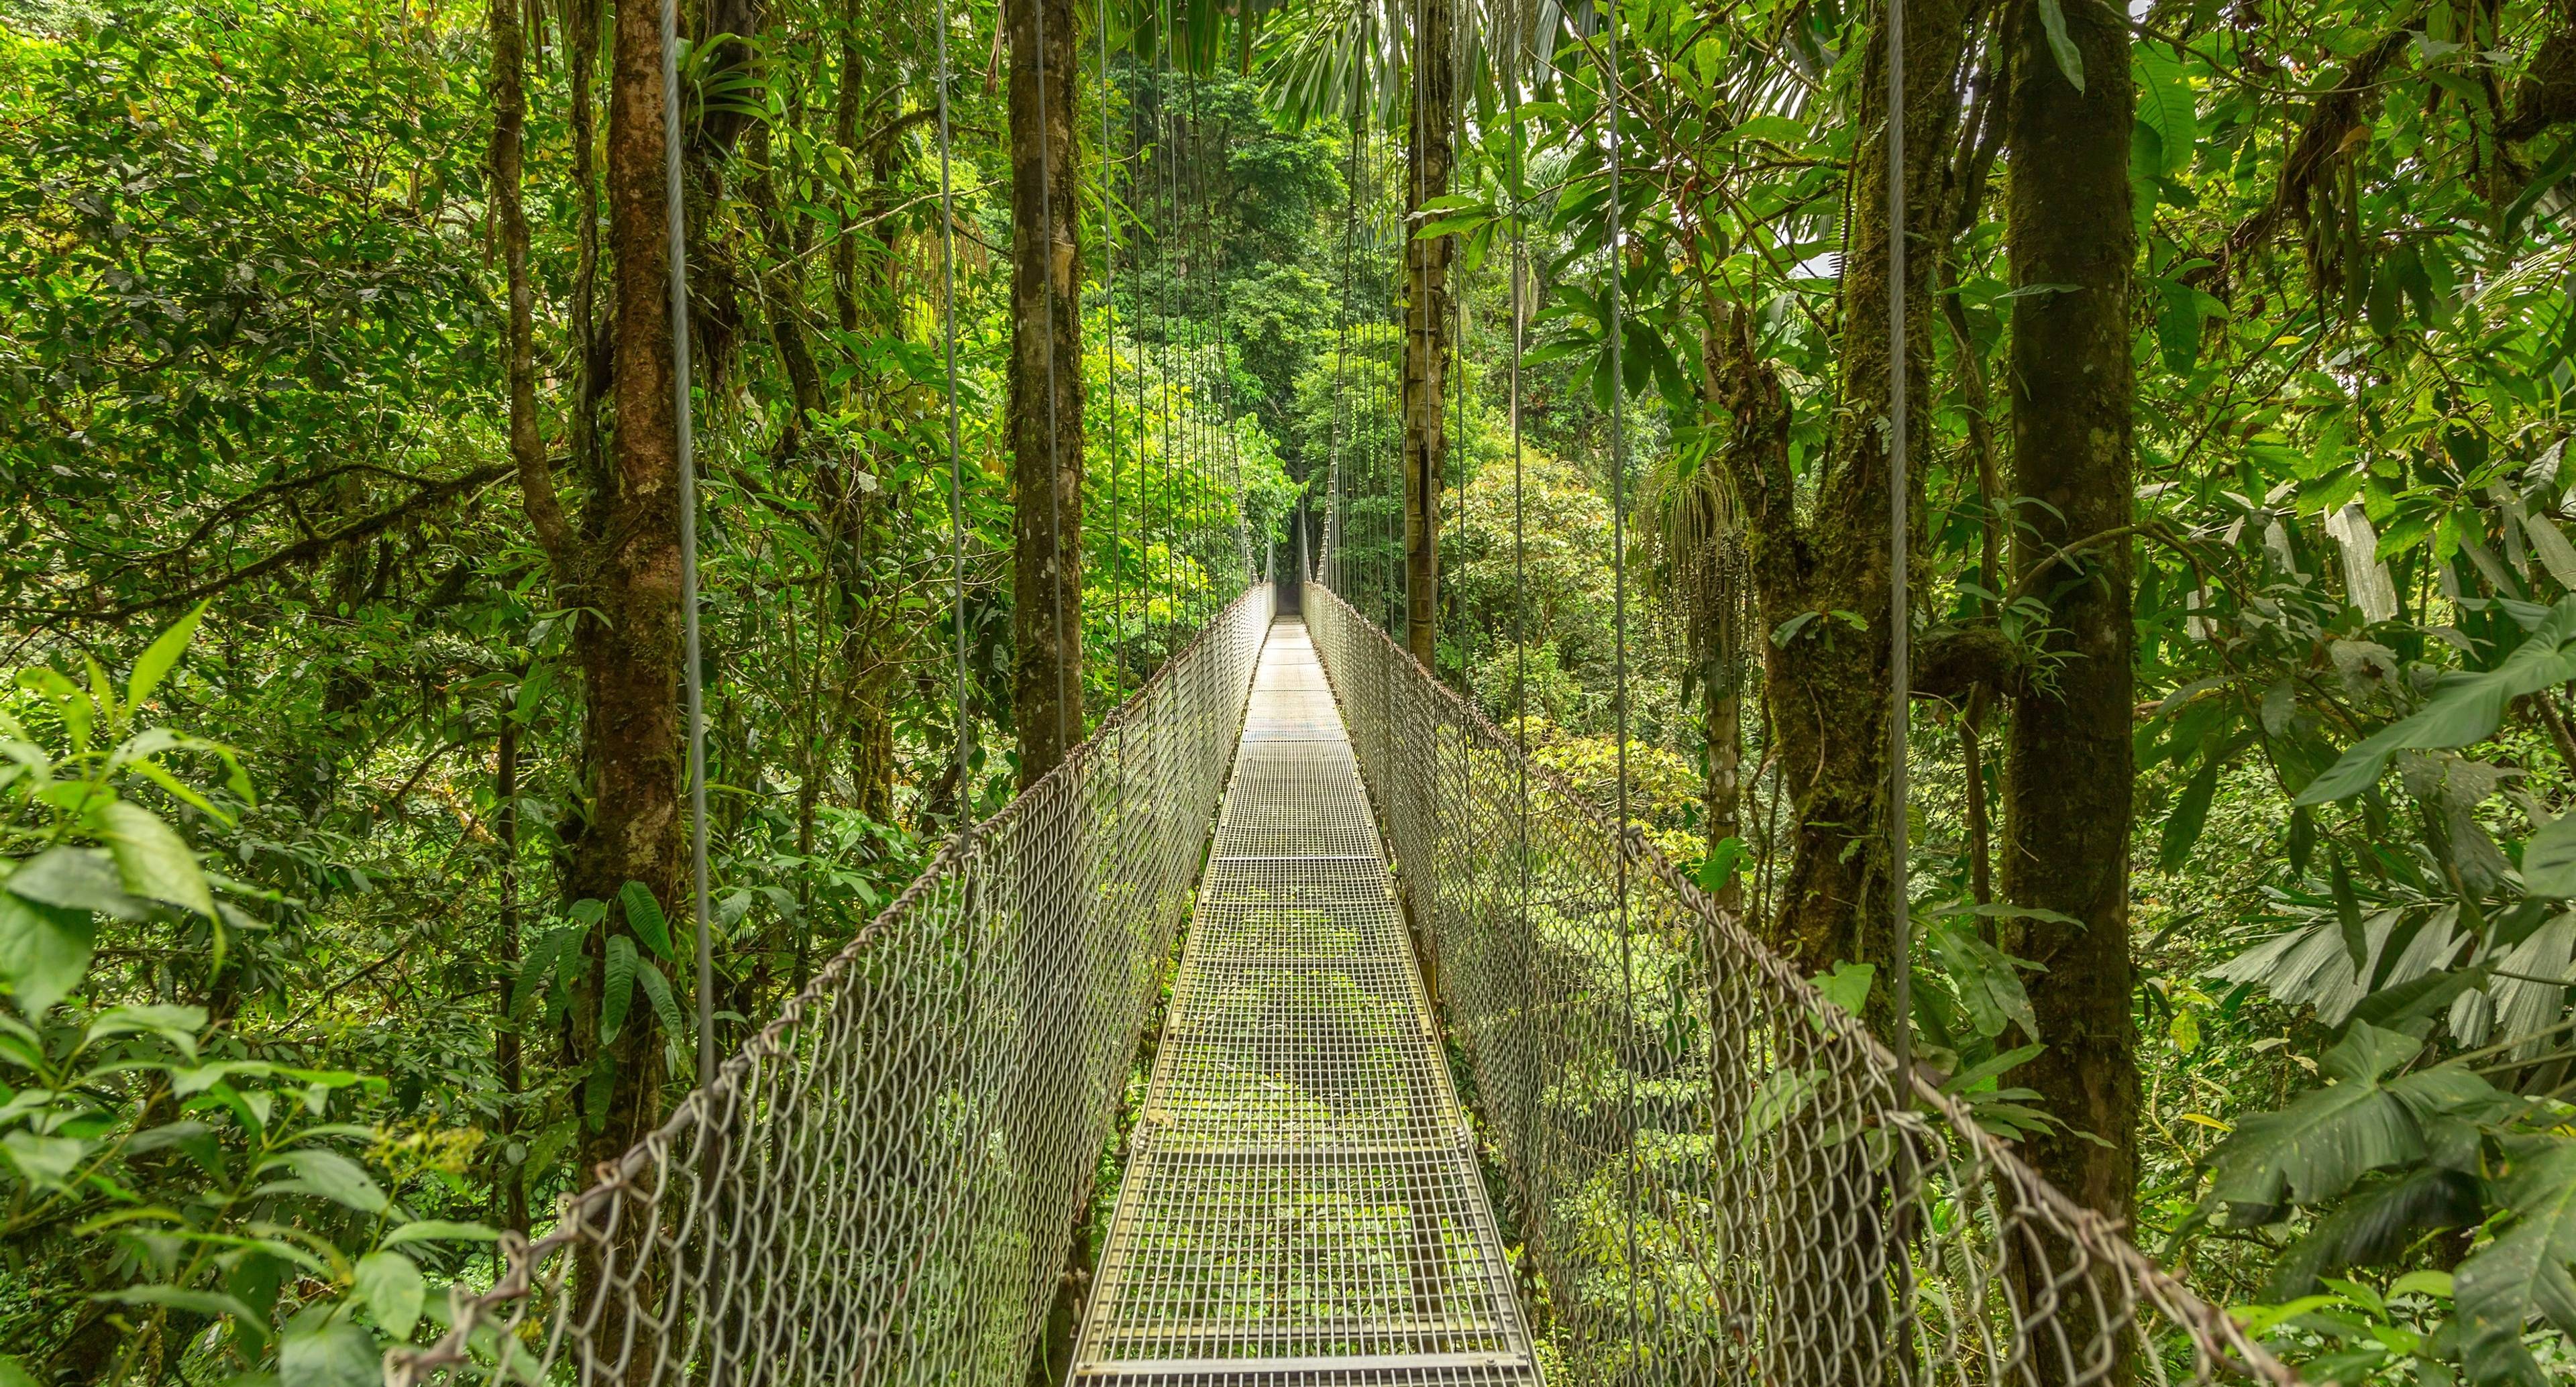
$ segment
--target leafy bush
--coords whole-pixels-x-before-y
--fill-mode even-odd
[[[227,747],[151,723],[152,695],[184,655],[202,607],[155,640],[118,688],[94,662],[82,683],[47,667],[16,673],[0,719],[0,987],[0,1236],[12,1298],[26,1304],[9,1334],[52,1374],[84,1381],[156,1380],[182,1361],[274,1374],[283,1387],[351,1387],[375,1381],[384,1344],[405,1339],[435,1311],[432,1281],[454,1275],[462,1249],[496,1236],[478,1224],[419,1218],[395,1193],[423,1180],[455,1183],[475,1134],[397,1133],[351,1119],[384,1082],[344,1070],[302,1067],[258,1055],[204,1005],[121,998],[88,975],[103,936],[159,932],[203,947],[219,994],[230,937],[262,926],[240,903],[259,894],[208,871],[157,804],[179,804],[218,829],[232,827],[253,786]],[[19,1359],[0,1359],[0,1378],[31,1380]],[[221,769],[214,784],[193,779],[191,767]]]

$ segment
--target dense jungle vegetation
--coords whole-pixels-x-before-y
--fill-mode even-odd
[[[1613,798],[1624,652],[1631,800],[1647,831],[1806,974],[1835,977],[2033,1163],[2322,1383],[2529,1384],[2576,1376],[2576,88],[2576,7],[2537,0],[1911,0],[1903,228],[1889,221],[1879,8],[1833,0],[1090,6],[1066,0],[686,0],[682,67],[720,1048],[769,1017],[963,825],[1006,804],[1250,581],[1336,540],[1337,585],[1585,793]],[[673,321],[664,294],[658,8],[632,0],[20,0],[0,22],[0,982],[0,1383],[371,1383],[385,1345],[429,1334],[463,1283],[696,1082],[681,730]],[[1892,1014],[1887,816],[1889,243],[1905,237],[1913,529],[1912,1017]],[[1614,523],[1632,546],[1625,617],[1611,570]]]

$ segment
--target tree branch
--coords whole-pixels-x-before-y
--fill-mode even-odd
[[[9,609],[12,614],[47,621],[110,621],[191,604],[223,591],[289,567],[316,561],[339,546],[370,540],[418,512],[471,492],[513,471],[508,463],[475,469],[446,480],[428,483],[397,505],[326,533],[316,534],[239,569],[182,590],[94,611],[18,607]]]

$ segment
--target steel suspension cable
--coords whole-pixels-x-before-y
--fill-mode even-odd
[[[669,309],[673,342],[675,447],[678,481],[682,619],[693,932],[695,936],[697,1079],[702,1085],[713,1077],[716,1059],[713,1017],[714,973],[709,904],[703,689],[700,624],[696,482],[694,458],[691,342],[678,68],[677,0],[661,0],[660,23]]]
[[[1620,16],[1616,0],[1603,0],[1606,32],[1602,98],[1607,134],[1608,318],[1611,423],[1610,454],[1613,489],[1615,769],[1617,841],[1614,849],[1623,1014],[1634,1015],[1636,986],[1629,897],[1630,805],[1628,770],[1630,727],[1626,552],[1626,461],[1624,433],[1623,308],[1623,223],[1619,176],[1621,156],[1619,46]],[[1640,1333],[1637,1278],[1637,1191],[1640,1180],[1634,1067],[1622,1065],[1622,1102],[1630,1134],[1623,1164],[1623,1212],[1630,1363],[1636,1363]]]
[[[1125,649],[1117,419],[1118,389],[1118,323],[1115,287],[1118,224],[1116,194],[1116,169],[1111,132],[1110,25],[1107,0],[1097,0],[1102,181],[1104,307],[1107,314],[1106,364],[1109,375],[1107,452],[1109,459],[1110,541],[1108,551],[1111,594],[1110,636],[1112,660],[1112,708],[1124,701]]]

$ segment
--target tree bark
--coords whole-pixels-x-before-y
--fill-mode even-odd
[[[534,380],[532,298],[528,269],[529,232],[522,195],[525,112],[523,20],[518,0],[492,0],[489,13],[492,50],[491,97],[495,117],[488,158],[506,279],[505,368],[509,451],[521,484],[523,505],[542,549],[559,563],[570,539],[537,420]]]
[[[577,568],[582,598],[599,616],[584,622],[575,640],[586,686],[591,815],[570,864],[570,890],[577,897],[613,902],[628,880],[645,884],[670,920],[681,918],[679,797],[682,781],[679,719],[680,629],[674,338],[668,297],[663,102],[657,6],[635,2],[617,7],[613,32],[607,152],[608,240],[614,263],[614,432],[604,488],[590,499],[592,541]],[[643,1136],[657,1115],[662,1053],[649,1007],[634,1008],[612,1044],[598,1041],[600,971],[610,930],[623,927],[622,912],[611,910],[584,944],[591,963],[574,1010],[574,1053],[592,1069],[585,1085],[584,1169],[617,1155]]]
[[[1407,298],[1402,388],[1406,646],[1425,667],[1436,670],[1439,500],[1448,446],[1443,405],[1452,304],[1447,279],[1455,238],[1411,236],[1426,221],[1425,204],[1449,193],[1454,159],[1455,74],[1451,60],[1455,0],[1422,0],[1414,37],[1408,235],[1405,249]]]
[[[1058,764],[1084,731],[1081,647],[1081,557],[1083,412],[1077,147],[1074,135],[1077,21],[1070,0],[1009,0],[1004,7],[1010,45],[1009,119],[1012,167],[1013,255],[1009,425],[1014,467],[1015,716],[1021,786],[1031,785]]]
[[[1711,852],[1727,839],[1741,839],[1741,794],[1743,693],[1740,681],[1722,690],[1712,681],[1704,682],[1704,740],[1707,768],[1705,781],[1706,841]],[[1739,912],[1744,904],[1741,874],[1731,875],[1715,898],[1719,905],[1730,912]],[[1731,661],[1741,658],[1729,650],[1725,656]]]
[[[2016,49],[2010,96],[2007,243],[2015,286],[2068,285],[2074,288],[2015,298],[2011,323],[2013,493],[2033,498],[2014,534],[2012,565],[2017,581],[2056,564],[2032,592],[2047,605],[2059,667],[2054,687],[2021,699],[2007,731],[2003,791],[2007,808],[2002,887],[2009,902],[2071,916],[2073,924],[2021,923],[2012,950],[2044,966],[2029,989],[2045,1052],[2020,1073],[2069,1132],[2034,1135],[2023,1149],[2037,1171],[2082,1204],[2125,1224],[2133,1212],[2137,1102],[2128,905],[2128,857],[2132,818],[2132,561],[2126,540],[2061,557],[2065,544],[2131,523],[2133,382],[2129,313],[2135,243],[2127,165],[2134,106],[2126,16],[2095,0],[2069,0],[2063,14],[2087,80],[2079,91],[2053,57],[2037,5],[2021,0],[2009,17]],[[2118,1381],[2132,1372],[2124,1353]]]
[[[1814,974],[1846,961],[1876,966],[1869,1020],[1883,1033],[1893,1020],[1887,1005],[1893,946],[1887,899],[1891,879],[1882,824],[1886,791],[1889,461],[1886,443],[1889,235],[1884,147],[1876,136],[1854,154],[1841,310],[1840,384],[1830,444],[1805,513],[1786,456],[1788,420],[1775,374],[1756,355],[1748,326],[1709,303],[1710,335],[1727,357],[1718,386],[1736,429],[1723,458],[1742,508],[1762,631],[1777,633],[1791,619],[1806,618],[1787,638],[1763,641],[1779,773],[1794,808],[1791,861],[1768,937],[1803,972]],[[1939,217],[1946,137],[1956,117],[1954,79],[1964,46],[1967,5],[1960,0],[1909,7],[1907,66],[1908,227],[1916,243],[1928,240]],[[1930,256],[1908,256],[1909,380],[1914,417],[1929,418]],[[1864,132],[1884,130],[1884,45],[1868,59],[1856,123]],[[1837,613],[1860,613],[1866,629],[1857,629]]]
[[[1010,49],[1008,90],[1013,218],[1009,415],[1014,491],[1014,716],[1021,788],[1032,786],[1060,765],[1084,729],[1081,641],[1083,378],[1075,81],[1079,72],[1077,17],[1071,0],[1005,0],[1002,17]],[[1075,1194],[1071,1223],[1054,1220],[1043,1200],[1032,1201],[1021,1231],[1041,1270],[1058,1274],[1025,1377],[1030,1387],[1051,1387],[1068,1373],[1086,1278],[1089,1212],[1097,1151],[1052,1151],[1043,1133],[1058,1119],[1045,1077],[1071,1071],[1086,1023],[1086,998],[1079,981],[1083,901],[1064,865],[1023,853],[1019,927],[1013,945],[1027,1001],[1019,1039],[1030,1059],[1008,1101],[1009,1138],[1020,1176],[1033,1189]]]
[[[499,845],[497,969],[502,985],[497,992],[496,1073],[504,1098],[497,1132],[505,1139],[516,1131],[520,1114],[512,1104],[523,1089],[521,1039],[508,1006],[521,953],[517,884],[519,722],[512,710],[504,708],[499,732],[495,784],[495,836]],[[529,1229],[525,1168],[506,1154],[506,1139],[498,1171],[501,1227],[525,1235]],[[515,0],[499,0],[495,10],[512,4]]]

